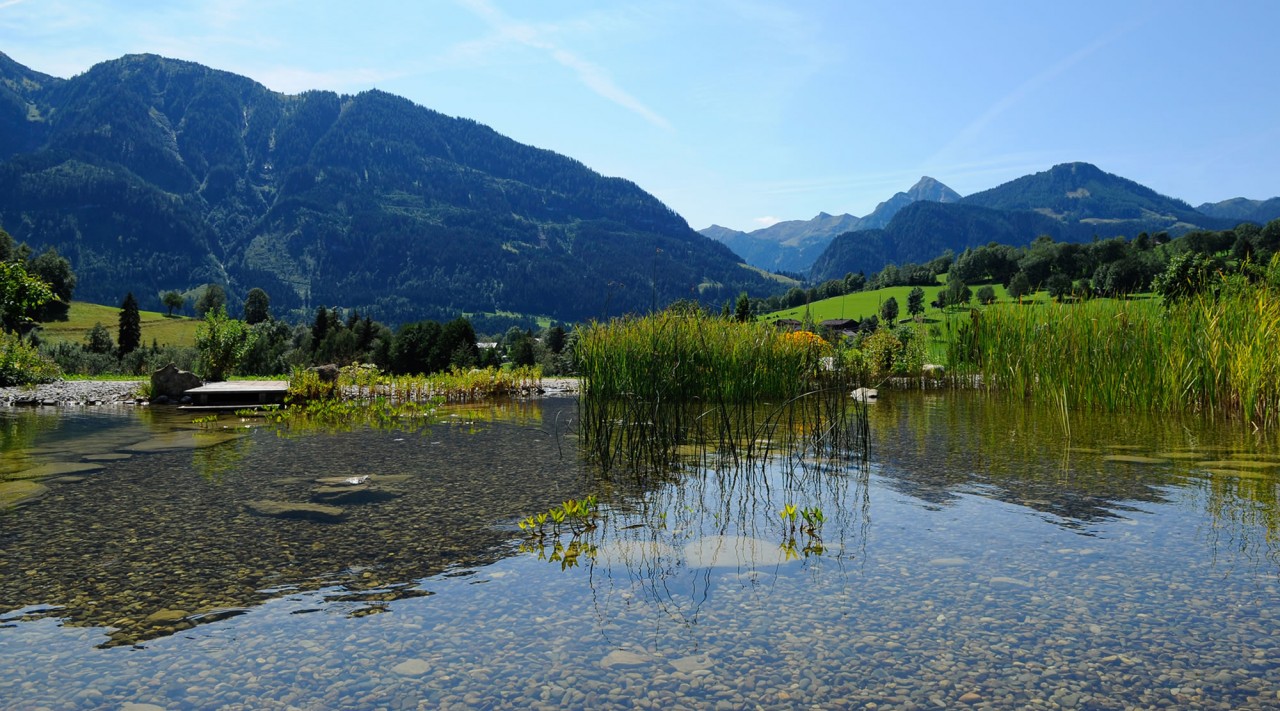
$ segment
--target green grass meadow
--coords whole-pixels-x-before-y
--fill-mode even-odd
[[[804,320],[806,308],[815,324],[830,319],[863,319],[872,315],[879,317],[881,305],[890,298],[896,298],[899,306],[899,320],[908,319],[907,304],[908,295],[914,287],[908,286],[898,286],[869,291],[862,291],[814,302],[809,305],[762,315],[762,320],[789,319]],[[926,312],[923,316],[927,319],[941,319],[943,312],[928,306],[945,286],[939,283],[935,286],[924,287]],[[993,284],[998,303],[1010,301],[1003,284]],[[1042,293],[1022,299],[1024,303],[1040,299],[1046,299],[1047,295]],[[976,292],[983,285],[970,286],[975,296],[970,304],[977,305]]]
[[[118,336],[120,308],[83,302],[72,302],[68,321],[42,323],[39,334],[41,339],[47,342],[73,342],[84,343],[88,333],[97,322],[106,327],[114,340]],[[169,317],[160,312],[140,311],[143,344],[149,346],[154,340],[158,345],[185,346],[194,346],[196,328],[200,320],[187,317]]]

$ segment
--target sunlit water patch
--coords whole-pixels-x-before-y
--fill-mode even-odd
[[[572,400],[466,413],[432,424],[332,431],[237,427],[240,437],[203,448],[139,451],[134,446],[191,423],[138,413],[102,416],[96,426],[32,420],[6,456],[39,465],[133,450],[129,459],[90,459],[103,468],[64,482],[48,476],[46,495],[0,515],[0,698],[17,707],[84,708],[613,708],[925,708],[984,703],[992,706],[1269,708],[1280,704],[1280,648],[1274,637],[1280,585],[1274,540],[1277,519],[1274,440],[1230,425],[1129,417],[1075,418],[967,395],[888,394],[872,408],[872,460],[867,465],[787,459],[719,469],[677,463],[669,483],[640,488],[615,472],[606,480],[576,454]],[[594,528],[535,540],[514,525],[521,518],[592,492],[602,501]],[[333,521],[261,514],[249,502],[315,503],[317,489],[371,487],[387,495],[324,503],[340,510]],[[823,520],[810,527],[801,512],[817,510]]]

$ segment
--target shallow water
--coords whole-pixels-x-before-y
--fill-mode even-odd
[[[686,464],[671,483],[644,487],[599,473],[576,452],[573,400],[461,410],[439,421],[336,432],[301,427],[284,431],[233,418],[202,429],[157,411],[3,412],[3,481],[54,463],[92,462],[102,469],[41,477],[45,496],[0,514],[0,701],[18,708],[742,708],[937,708],[956,705],[1077,707],[1266,708],[1280,706],[1279,561],[1276,549],[1280,452],[1274,437],[1192,419],[1071,416],[967,394],[888,393],[872,410],[870,464],[780,458],[766,464],[708,469]],[[570,541],[571,564],[515,527],[521,517],[592,492],[603,502],[599,526]],[[250,501],[309,501],[325,478],[365,477],[392,499],[340,504],[341,522],[263,517]],[[778,512],[787,506],[821,509],[826,519],[816,536],[790,529]]]

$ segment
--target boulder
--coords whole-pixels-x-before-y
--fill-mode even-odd
[[[200,377],[188,371],[179,370],[174,364],[171,363],[154,372],[151,377],[151,396],[154,401],[162,396],[172,400],[182,398],[184,392],[190,389],[200,387],[203,383]]]
[[[946,369],[944,365],[936,364],[925,364],[922,368],[922,376],[929,379],[941,379],[945,377],[946,373]]]

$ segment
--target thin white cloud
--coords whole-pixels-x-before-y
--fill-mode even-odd
[[[1026,98],[1099,51],[1147,21],[1145,17],[1134,22],[1117,28],[1039,72],[994,103],[977,118],[964,127],[954,138],[927,162],[944,162],[973,143],[996,118],[1023,102]]]
[[[559,45],[547,36],[551,33],[536,25],[513,20],[485,0],[459,0],[459,4],[489,24],[497,33],[497,37],[478,42],[468,43],[462,51],[470,53],[477,53],[484,49],[514,42],[544,53],[554,61],[573,72],[581,83],[597,95],[638,115],[648,122],[665,130],[672,130],[672,125],[668,120],[616,84],[606,70]]]
[[[773,216],[763,216],[761,217],[753,218],[752,222],[758,225],[762,228],[766,228],[774,225],[782,221],[781,219]]]

